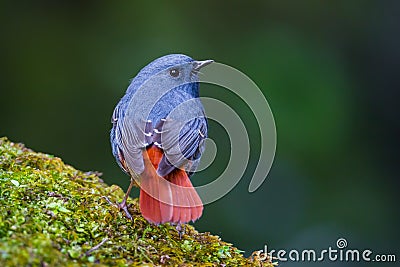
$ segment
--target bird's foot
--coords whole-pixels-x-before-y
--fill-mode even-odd
[[[120,203],[115,203],[110,200],[107,196],[102,196],[111,206],[115,206],[116,207],[120,210],[123,210],[125,214],[125,215],[129,220],[133,220],[133,218],[131,214],[130,214],[128,209],[130,205],[127,205],[126,201],[124,200]]]
[[[123,202],[122,202],[118,204],[117,204],[119,209],[124,211],[125,212],[125,216],[130,220],[133,220],[133,218],[131,214],[130,215],[128,208],[129,208],[129,204],[128,206],[124,200]]]
[[[116,204],[117,203],[113,203],[107,196],[103,196],[100,198],[104,198],[111,206],[115,206]]]
[[[176,225],[176,229],[179,235],[179,238],[182,239],[183,234],[187,233],[186,232],[186,225],[184,224],[179,223]]]

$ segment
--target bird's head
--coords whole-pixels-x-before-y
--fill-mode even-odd
[[[197,61],[188,56],[181,54],[171,54],[156,59],[143,68],[132,81],[131,87],[138,87],[150,80],[152,80],[151,84],[157,87],[159,86],[171,88],[169,89],[180,87],[185,90],[188,90],[198,96],[198,75],[201,68],[213,62],[212,60]]]

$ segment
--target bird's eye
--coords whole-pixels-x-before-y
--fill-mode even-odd
[[[179,70],[174,68],[175,69],[171,69],[169,72],[172,77],[178,77],[180,73],[179,74]]]

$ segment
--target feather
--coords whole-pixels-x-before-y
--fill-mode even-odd
[[[200,198],[190,181],[188,176],[184,170],[176,169],[165,177],[161,177],[156,173],[155,169],[158,165],[162,156],[162,150],[154,146],[147,148],[147,153],[144,153],[145,170],[141,176],[141,186],[139,203],[142,214],[148,221],[157,224],[168,222],[177,223],[185,223],[197,220],[202,214],[203,206]]]

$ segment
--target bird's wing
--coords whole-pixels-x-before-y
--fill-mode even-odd
[[[116,158],[119,165],[125,172],[132,175],[135,173],[139,174],[143,172],[144,168],[143,156],[142,155],[142,150],[146,147],[148,139],[146,134],[146,130],[148,131],[149,126],[146,122],[129,120],[129,117],[123,113],[123,108],[118,104],[113,113],[112,120],[113,126],[110,133],[112,146],[113,155]]]
[[[196,170],[199,163],[202,152],[204,151],[205,145],[204,141],[207,137],[207,122],[204,116],[200,116],[190,120],[187,122],[181,122],[171,119],[162,120],[155,128],[155,134],[153,138],[154,144],[160,146],[164,151],[164,156],[159,164],[157,172],[160,176],[164,176],[168,174],[176,168],[185,169],[189,176]]]

